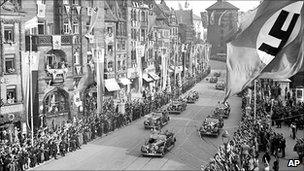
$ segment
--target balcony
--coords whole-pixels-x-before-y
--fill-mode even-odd
[[[53,44],[52,35],[36,35],[34,36],[33,37],[34,41],[33,41],[36,45],[37,46],[52,46]],[[61,35],[61,45],[64,46],[72,45],[73,36],[71,35]],[[77,38],[76,40],[74,39],[76,44],[76,42]]]

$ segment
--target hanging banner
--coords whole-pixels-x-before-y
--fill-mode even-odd
[[[38,19],[36,16],[34,17],[26,22],[25,21],[24,27],[25,25],[25,30],[27,30],[33,28],[38,27]]]
[[[81,67],[82,66],[78,65],[76,67],[76,74],[79,75],[81,74]]]
[[[46,5],[41,3],[38,3],[37,6],[37,17],[42,18],[44,18],[45,17]]]
[[[93,12],[93,8],[89,7],[87,7],[87,14],[88,16],[92,16]]]
[[[144,55],[145,50],[145,46],[144,45],[140,45],[136,47],[138,48],[137,49],[138,57],[143,57]]]
[[[70,6],[69,5],[65,5],[66,14],[68,14],[69,16],[70,12]]]
[[[53,44],[53,49],[56,50],[56,49],[59,50],[61,49],[61,36],[59,35],[54,35],[52,36]]]
[[[79,16],[81,13],[81,6],[76,6],[76,9]]]

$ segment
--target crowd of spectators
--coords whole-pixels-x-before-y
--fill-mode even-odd
[[[92,93],[86,98],[88,106],[85,106],[87,114],[81,119],[76,119],[70,120],[60,126],[50,128],[48,127],[40,128],[35,134],[32,142],[31,134],[23,134],[19,132],[14,133],[12,138],[8,136],[3,136],[0,142],[0,171],[20,171],[32,168],[44,162],[60,157],[64,157],[66,153],[81,149],[81,145],[89,142],[99,137],[105,136],[116,129],[118,129],[161,107],[168,103],[174,96],[173,92],[162,91],[154,94],[153,97],[151,95],[147,95],[141,99],[131,100],[130,99],[125,102],[125,112],[123,113],[119,112],[118,106],[114,104],[114,100],[110,98],[104,101],[102,114],[93,114],[97,107],[96,98]],[[204,76],[200,76],[200,80],[210,73],[210,67],[208,72],[204,73]],[[194,85],[185,87],[185,90],[188,90]]]

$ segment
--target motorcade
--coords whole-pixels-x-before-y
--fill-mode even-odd
[[[186,110],[187,105],[186,101],[185,101],[181,99],[179,100],[177,100],[170,102],[167,108],[167,111],[171,114],[179,114]]]
[[[213,76],[216,77],[220,77],[221,76],[221,72],[214,72]]]
[[[210,83],[217,83],[218,81],[218,77],[211,77],[209,80]]]
[[[192,91],[188,93],[186,97],[186,102],[189,103],[195,103],[199,98],[198,92],[194,91]]]
[[[221,82],[219,82],[215,85],[215,89],[218,90],[225,90],[225,84],[222,80]]]
[[[163,132],[161,131],[153,130],[153,131],[150,136],[149,139],[146,140],[144,145],[142,145],[141,150],[142,155],[144,156],[148,156],[152,157],[157,156],[162,157],[169,151],[174,147],[176,140],[175,133],[171,132],[173,131],[168,131],[168,130]]]
[[[144,122],[144,128],[147,129],[157,128],[159,129],[166,125],[169,122],[170,118],[168,114],[168,112],[163,110],[164,111],[161,111],[153,112],[147,115],[145,115],[146,120]]]
[[[231,109],[230,105],[227,103],[225,104],[223,104],[215,108],[214,113],[216,115],[220,115],[224,118],[227,119],[229,117]]]
[[[207,136],[215,136],[217,137],[220,133],[221,127],[222,129],[221,121],[218,119],[214,117],[208,116],[204,121],[200,128],[197,130],[200,136],[200,137]]]

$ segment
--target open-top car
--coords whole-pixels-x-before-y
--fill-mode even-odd
[[[186,110],[187,104],[185,101],[181,100],[176,100],[171,102],[170,102],[167,108],[167,111],[171,114],[179,114],[184,111]]]
[[[214,72],[213,76],[214,74],[214,77],[220,77],[221,76],[221,72]]]
[[[192,91],[188,93],[186,97],[186,102],[189,103],[195,103],[195,101],[199,99],[199,97],[198,92],[194,91]]]
[[[209,80],[210,83],[217,83],[218,81],[218,77],[211,77]]]
[[[161,111],[153,112],[147,115],[145,115],[146,119],[144,122],[144,125],[145,129],[157,128],[159,129],[163,127],[163,126],[167,124],[170,119],[170,118],[167,111],[163,110]]]
[[[201,137],[206,136],[218,136],[220,133],[220,131],[222,127],[221,122],[220,120],[214,117],[210,116],[208,116],[204,121],[202,125],[198,130],[198,132]]]
[[[174,147],[176,140],[175,134],[173,132],[167,131],[162,132],[160,131],[154,131],[150,136],[150,137],[141,148],[142,155],[145,156],[157,156],[162,157],[169,151]]]
[[[215,89],[218,90],[225,90],[225,83],[221,81],[222,82],[218,82],[215,86]]]
[[[230,114],[230,110],[231,110],[230,106],[227,102],[226,104],[224,104],[215,108],[214,113],[216,115],[220,115],[224,118],[228,118]]]

